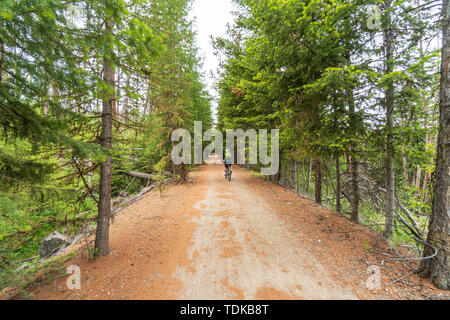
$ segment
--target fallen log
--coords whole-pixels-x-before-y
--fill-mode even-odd
[[[155,175],[143,173],[131,171],[128,171],[127,174],[128,175],[132,177],[134,177],[149,180],[154,180],[157,176]]]

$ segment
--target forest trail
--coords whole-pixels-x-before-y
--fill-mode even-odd
[[[158,191],[151,193],[119,214],[111,228],[111,255],[91,261],[82,253],[68,264],[80,265],[82,279],[81,290],[68,290],[66,286],[67,275],[48,280],[34,288],[34,299],[259,299],[365,299],[384,298],[387,290],[369,291],[366,287],[368,254],[364,249],[367,244],[375,245],[376,237],[373,231],[353,223],[338,214],[299,197],[290,191],[254,176],[244,169],[234,167],[232,182],[224,180],[222,165],[205,165],[191,175],[192,182],[186,185],[176,185],[165,190],[161,199]]]
[[[248,180],[250,175],[242,170],[235,170],[233,179],[230,183],[224,179],[221,166],[209,171],[205,178],[208,187],[203,200],[195,204],[194,208],[200,211],[200,215],[192,220],[196,225],[191,245],[188,249],[188,258],[192,261],[186,266],[178,267],[172,275],[182,281],[183,287],[178,298],[200,300],[213,299],[217,300],[226,299],[283,298],[314,299],[333,299],[340,298],[351,299],[356,297],[343,289],[337,287],[321,264],[313,258],[305,246],[301,246],[282,220],[272,210],[269,205]]]

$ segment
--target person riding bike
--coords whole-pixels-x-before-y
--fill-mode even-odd
[[[232,163],[232,156],[230,150],[227,148],[224,152],[223,158],[225,167],[225,177],[226,175],[227,168],[230,168],[231,171]]]

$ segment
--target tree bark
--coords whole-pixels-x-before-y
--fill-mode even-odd
[[[117,107],[117,102],[114,94],[114,98],[112,100],[112,111],[113,115],[117,115],[118,112]],[[115,84],[116,80],[116,76],[114,71],[112,71],[111,78],[111,83]]]
[[[129,107],[128,109],[129,100],[128,91],[127,91],[130,84],[130,74],[127,75],[127,76],[124,95],[123,111],[124,119],[124,123],[127,124],[129,120],[128,117]]]
[[[3,80],[3,74],[5,55],[4,44],[0,38],[0,84]]]
[[[97,226],[95,243],[96,255],[99,256],[105,256],[109,254],[109,233],[111,210],[111,179],[112,173],[111,160],[111,156],[107,155],[106,161],[100,164],[100,184],[98,210]],[[115,94],[104,93],[103,101],[102,118],[101,146],[107,149],[112,149],[112,117]],[[114,88],[114,73],[111,61],[105,57],[104,59],[103,72],[103,80]],[[110,21],[106,21],[106,31],[111,32],[112,26]]]
[[[422,193],[425,201],[427,197],[427,189],[431,180],[431,175],[428,168],[429,168],[429,166],[433,160],[434,159],[428,159],[427,162],[427,167],[425,168],[424,177],[422,185]],[[433,143],[432,139],[432,135],[431,137],[427,132],[426,134],[425,142],[426,144],[426,152],[428,153],[430,148],[428,147]]]
[[[311,157],[309,157],[308,162],[308,172],[307,179],[306,190],[306,194],[308,195],[310,191],[311,179],[312,164],[312,160]]]
[[[450,228],[450,192],[448,187],[450,174],[450,84],[450,23],[449,0],[444,0],[443,11],[443,41],[441,70],[440,113],[439,131],[436,166],[434,189],[434,194],[432,214],[427,241],[438,250],[438,254],[432,259],[423,260],[421,265],[420,274],[423,277],[431,277],[433,282],[439,289],[450,290],[450,252],[449,248]],[[432,255],[435,251],[427,245],[423,252],[424,257]]]
[[[385,91],[386,119],[386,128],[387,132],[386,147],[386,205],[386,211],[385,230],[384,234],[386,238],[392,238],[394,230],[395,191],[394,158],[393,130],[394,122],[394,106],[393,102],[394,88],[392,81],[389,81],[388,87]],[[390,10],[391,6],[391,1],[385,1],[385,7],[386,24],[384,32],[385,62],[385,71],[387,75],[393,71],[393,35],[392,31]]]
[[[46,101],[44,101],[42,107],[42,112],[43,116],[48,116],[48,102]]]
[[[402,161],[404,174],[405,186],[408,187],[409,187],[409,176],[407,160],[406,156],[405,155],[404,148],[402,145],[402,153],[403,153],[402,157]]]
[[[317,159],[316,161],[315,168],[315,202],[318,204],[322,204],[322,176],[321,159]]]
[[[293,179],[292,183],[294,184],[294,190],[297,195],[298,193],[298,164],[297,160],[292,161],[294,162],[293,175]]]
[[[336,211],[340,213],[341,211],[341,179],[340,174],[341,176],[340,167],[339,155],[337,155],[336,158],[336,201]]]
[[[402,161],[404,178],[404,182],[406,187],[409,187],[409,177],[408,164],[406,154],[404,149],[404,145],[402,143],[401,149],[402,157]],[[399,123],[402,128],[403,126],[403,120],[404,119],[400,118]]]
[[[54,81],[51,82],[52,96],[52,101],[59,104],[60,102],[60,94],[59,90]],[[44,114],[47,115],[48,115],[48,106],[47,104],[47,109]],[[61,105],[60,105],[61,107],[63,106]]]
[[[353,222],[359,223],[359,205],[360,201],[359,184],[359,171],[358,148],[353,140],[350,145],[351,156],[352,180],[352,195],[353,195],[351,204],[352,208],[351,213],[351,218]],[[358,121],[356,115],[355,105],[354,98],[354,94],[353,90],[349,90],[348,93],[349,110],[350,128],[352,137],[357,137],[360,133],[358,129]],[[350,61],[350,55],[346,58]]]
[[[355,156],[353,157],[352,158],[352,166],[351,164],[352,172],[352,195],[353,193],[352,202],[352,207],[351,218],[353,222],[359,223],[359,205],[360,201],[359,184],[358,186],[359,178],[359,163]]]
[[[416,188],[419,190],[421,185],[422,168],[419,166],[417,166],[416,175],[416,181],[414,183]]]

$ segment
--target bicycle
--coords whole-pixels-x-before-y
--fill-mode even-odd
[[[226,167],[225,179],[228,179],[228,181],[231,181],[232,172],[231,167],[226,166],[228,167]]]
[[[231,170],[232,162],[231,160],[226,160],[224,161],[226,165],[225,168],[226,166],[225,173],[225,179],[228,179],[228,181],[231,181],[232,169]]]

